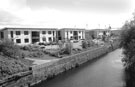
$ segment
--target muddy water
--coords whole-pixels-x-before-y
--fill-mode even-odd
[[[75,69],[70,70],[60,75],[59,75],[52,79],[47,81],[45,81],[39,84],[34,86],[35,87],[125,87],[126,83],[125,78],[124,68],[121,61],[122,55],[122,50],[120,49],[118,49],[104,56],[99,59],[94,60],[86,63]]]

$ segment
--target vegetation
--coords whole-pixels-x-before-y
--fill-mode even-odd
[[[123,61],[127,69],[131,68],[133,71],[133,69],[135,66],[135,26],[131,26],[131,28],[130,26],[128,30],[127,28],[125,29],[124,29],[121,35],[121,41],[120,45],[123,49],[123,53],[125,57],[124,56]]]
[[[22,53],[20,51],[20,47],[14,44],[12,41],[8,40],[4,40],[0,42],[0,51],[1,55],[13,58],[20,58],[24,57]]]
[[[70,54],[72,53],[72,43],[69,41],[65,43],[65,52],[63,53]]]
[[[88,43],[85,39],[83,42],[82,40],[82,48],[86,49],[88,47]]]
[[[123,61],[126,68],[126,70],[133,71],[135,72],[135,14],[134,16],[134,20],[129,21],[131,22],[126,22],[124,26],[123,27],[123,32],[121,34],[121,40],[120,47],[123,48],[124,59],[123,57],[122,61]]]
[[[33,63],[28,60],[22,59],[25,57],[23,53],[21,51],[19,46],[15,45],[12,41],[8,40],[3,40],[5,41],[1,41],[0,44],[0,80],[4,78],[9,76],[10,75],[20,72],[28,70],[30,63]]]

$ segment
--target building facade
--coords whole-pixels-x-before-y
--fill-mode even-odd
[[[59,40],[78,40],[85,39],[85,29],[75,28],[65,28],[58,30],[58,34],[57,32],[58,36],[57,35],[58,39]]]
[[[57,29],[53,28],[5,28],[1,30],[0,33],[0,39],[9,39],[13,41],[15,43],[19,45],[25,45],[32,44],[38,42],[51,42],[56,40],[56,33]]]
[[[85,37],[87,40],[92,39],[102,38],[104,36],[110,36],[111,34],[111,30],[107,29],[93,29],[91,30],[86,30]]]

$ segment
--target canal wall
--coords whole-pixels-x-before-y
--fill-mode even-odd
[[[89,50],[79,53],[69,56],[62,58],[56,61],[50,62],[36,66],[32,67],[28,72],[28,74],[26,73],[19,74],[14,76],[11,76],[14,78],[7,79],[5,82],[1,83],[0,82],[1,87],[28,87],[39,83],[47,79],[49,79],[61,73],[73,68],[77,67],[82,64],[88,61],[92,60],[96,58],[98,58],[103,55],[108,53],[109,52],[113,49],[116,49],[118,46],[118,44],[111,44],[113,45],[108,45],[96,48],[95,49]]]

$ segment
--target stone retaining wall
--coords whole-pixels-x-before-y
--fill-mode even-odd
[[[3,84],[1,85],[8,87],[28,87],[38,83],[45,80],[49,78],[51,78],[63,72],[73,68],[77,67],[82,64],[88,61],[93,59],[98,58],[103,55],[109,52],[110,52],[110,48],[112,48],[112,46],[108,45],[106,46],[105,46],[93,49],[94,50],[89,50],[76,54],[63,58],[60,59],[56,61],[50,62],[40,65],[32,67],[31,74],[23,76],[19,78],[15,79],[14,80],[10,82],[6,82]],[[119,44],[113,44],[113,49],[116,49],[118,45]]]

